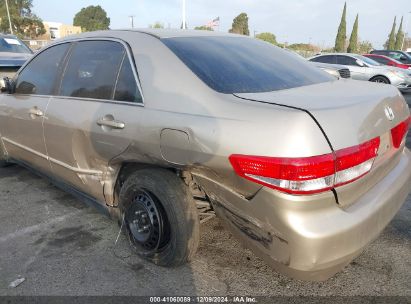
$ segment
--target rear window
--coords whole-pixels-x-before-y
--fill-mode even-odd
[[[161,39],[200,79],[213,89],[222,93],[243,93],[266,92],[305,86],[335,80],[332,76],[311,65],[305,60],[270,44],[256,39],[237,37],[180,37]]]
[[[32,53],[30,49],[20,40],[16,38],[12,37],[7,37],[3,38],[0,38],[0,53],[6,52],[15,53],[25,53],[30,54]]]

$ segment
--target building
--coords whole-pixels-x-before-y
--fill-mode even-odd
[[[67,25],[62,23],[54,22],[43,22],[46,32],[45,34],[37,38],[40,40],[53,40],[65,37],[67,36],[81,33],[82,31],[80,26]]]

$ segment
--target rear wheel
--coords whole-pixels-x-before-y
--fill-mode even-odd
[[[390,84],[390,82],[386,77],[382,76],[377,76],[373,78],[369,81],[379,83]]]
[[[158,265],[165,266],[178,266],[190,260],[194,255],[197,249],[199,241],[199,222],[196,207],[186,185],[176,175],[169,171],[161,169],[142,169],[130,175],[121,188],[120,195],[121,210],[124,217],[124,222],[131,245],[140,256]]]

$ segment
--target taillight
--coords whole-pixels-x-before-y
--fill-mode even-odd
[[[354,181],[369,172],[376,156],[380,142],[380,138],[378,137],[362,144],[345,149],[339,150],[334,153],[310,157],[296,158],[286,158],[255,156],[233,154],[229,158],[231,164],[237,174],[242,177],[265,186],[293,194],[302,194],[319,193],[344,184]]]
[[[401,145],[403,139],[407,133],[408,130],[411,122],[411,115],[409,118],[404,121],[400,123],[395,127],[392,130],[391,128],[391,133],[393,145],[395,148],[399,148]]]

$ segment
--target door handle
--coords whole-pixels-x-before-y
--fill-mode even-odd
[[[32,108],[31,108],[28,113],[30,114],[28,115],[40,117],[44,116],[44,115],[43,111],[42,111],[36,107]]]
[[[120,121],[114,120],[106,120],[102,118],[101,118],[97,121],[97,125],[102,126],[106,126],[113,129],[124,129],[125,127],[125,123]]]

